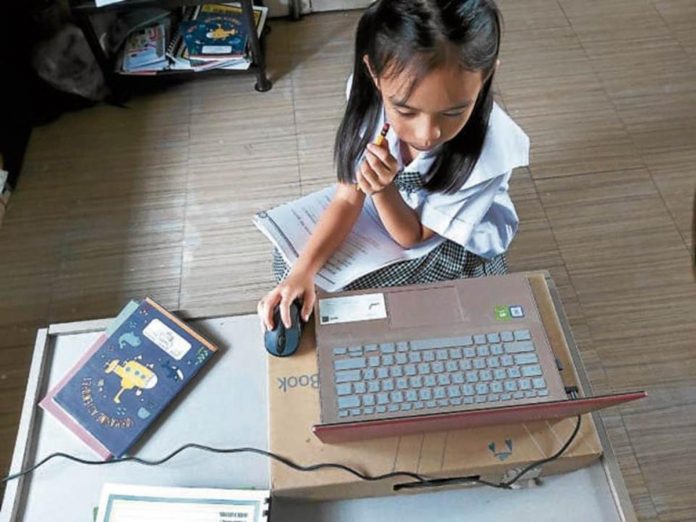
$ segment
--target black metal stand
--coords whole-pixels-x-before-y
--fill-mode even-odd
[[[114,70],[114,61],[105,54],[90,17],[108,10],[116,10],[120,11],[145,7],[151,7],[174,8],[186,5],[201,5],[207,3],[214,3],[215,0],[126,0],[97,9],[93,0],[70,0],[70,6],[73,17],[82,30],[89,45],[103,73],[107,85],[111,87],[113,97],[117,99],[123,98],[122,85],[119,76]],[[253,8],[254,0],[240,0],[244,19],[248,29],[248,42],[251,54],[252,64],[251,70],[255,71],[257,79],[255,89],[259,92],[264,92],[271,89],[273,83],[267,78],[264,47],[255,28]],[[189,71],[165,71],[166,76],[177,76],[195,74],[206,74],[210,72],[238,73],[241,71],[228,71],[213,70],[209,71],[193,73]],[[165,76],[161,74],[156,76]]]

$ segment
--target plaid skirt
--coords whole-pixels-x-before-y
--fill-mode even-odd
[[[399,286],[503,274],[507,273],[507,266],[505,254],[501,254],[489,260],[484,259],[468,251],[462,246],[447,239],[428,254],[420,258],[400,262],[377,270],[359,278],[346,286],[343,290],[352,290]],[[291,268],[282,257],[277,249],[273,255],[273,272],[277,282],[281,282],[289,273]]]
[[[377,270],[359,278],[346,286],[343,290],[354,290],[408,285],[503,274],[507,273],[507,265],[505,254],[501,254],[489,260],[484,259],[468,251],[462,246],[450,240],[446,240],[425,256],[412,260],[403,261]],[[414,192],[423,186],[423,179],[419,172],[411,172],[401,171],[393,181],[400,191]],[[284,280],[291,268],[276,249],[273,255],[273,272],[277,282]]]

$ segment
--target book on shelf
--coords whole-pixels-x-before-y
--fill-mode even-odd
[[[102,488],[96,522],[189,522],[193,521],[202,522],[268,522],[270,508],[270,491],[266,489],[233,489],[182,487],[167,487],[144,485],[106,483]]]
[[[223,58],[216,60],[199,60],[190,57],[189,53],[184,41],[181,31],[177,31],[175,37],[171,40],[167,49],[167,55],[170,61],[170,70],[188,71],[195,71],[195,72],[214,69],[235,70],[245,70],[249,68],[251,64],[251,60],[248,54],[242,57],[229,59]],[[186,10],[183,15],[183,20],[191,20],[195,14],[197,8],[191,7]]]
[[[150,298],[129,302],[67,374],[51,389],[40,403],[41,407],[71,431],[104,460],[121,457],[139,438],[150,425],[217,351],[217,347],[202,337],[181,320]]]
[[[183,7],[171,13],[170,24],[165,47],[165,61],[160,61],[153,65],[145,65],[136,68],[127,66],[125,48],[116,61],[116,71],[121,74],[132,75],[153,75],[167,71],[191,71],[196,72],[214,69],[233,70],[247,70],[252,62],[249,50],[247,32],[240,3],[230,3],[228,4],[209,4]],[[234,49],[228,53],[206,54],[191,54],[185,38],[187,28],[206,25],[205,20],[216,19],[221,17],[234,21],[229,23],[238,26]],[[264,28],[268,10],[266,7],[253,5],[253,12],[257,33],[260,38]],[[217,27],[223,24],[215,24],[211,31],[217,31]],[[223,34],[219,31],[212,34]]]
[[[122,69],[127,72],[134,72],[148,70],[158,70],[164,68],[168,62],[166,55],[166,48],[169,37],[171,19],[167,18],[159,22],[154,25],[139,29],[131,33],[126,40],[124,47]]]
[[[214,60],[240,58],[246,57],[248,50],[248,30],[240,4],[236,3],[226,4],[205,4],[198,6],[192,19],[182,21],[180,28],[182,36],[191,58],[199,60]],[[260,36],[267,13],[267,8],[262,6],[253,6],[254,23]]]
[[[100,42],[105,50],[110,54],[114,54],[120,50],[129,36],[138,30],[150,27],[171,17],[176,12],[169,9],[154,7],[143,7],[136,9],[130,9],[119,13],[118,15],[101,37]]]

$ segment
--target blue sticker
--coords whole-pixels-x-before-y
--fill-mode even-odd
[[[491,452],[498,460],[503,461],[507,459],[512,453],[513,448],[513,444],[512,439],[505,439],[505,444],[504,449],[500,449],[496,448],[495,442],[489,442],[488,448]]]

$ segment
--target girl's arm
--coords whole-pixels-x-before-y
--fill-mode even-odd
[[[291,322],[289,308],[291,303],[299,297],[303,300],[301,316],[306,322],[315,302],[314,276],[342,243],[351,231],[361,212],[365,197],[363,193],[356,190],[354,186],[339,183],[333,199],[321,216],[307,243],[286,279],[264,297],[259,303],[259,312],[267,329],[274,328],[272,316],[275,306],[280,304],[281,317],[284,324],[289,327]]]
[[[393,181],[398,171],[398,162],[389,152],[388,144],[386,139],[381,146],[373,144],[368,144],[365,160],[359,167],[357,179],[361,191],[372,196],[373,201],[383,224],[393,239],[404,248],[410,248],[419,243],[428,239],[434,234],[432,230],[422,225],[416,212],[405,203]]]
[[[416,212],[406,204],[395,185],[390,183],[382,190],[372,195],[373,201],[383,224],[393,239],[404,248],[410,248],[432,237],[434,231],[422,225]]]

